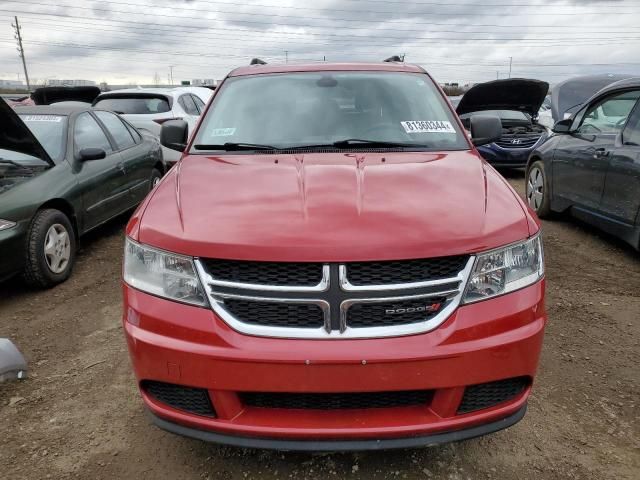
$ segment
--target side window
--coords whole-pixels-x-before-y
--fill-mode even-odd
[[[626,126],[622,134],[622,142],[624,145],[635,146],[640,146],[640,102],[635,109]]]
[[[620,132],[624,126],[631,111],[640,96],[640,91],[628,91],[610,96],[591,105],[587,108],[578,131],[587,134],[616,134]]]
[[[128,148],[136,144],[131,134],[122,121],[113,113],[101,111],[96,111],[95,114],[106,127],[114,139],[117,145],[120,150]]]
[[[75,151],[76,153],[85,148],[100,148],[104,150],[108,153],[112,152],[112,148],[105,133],[93,117],[88,113],[83,113],[76,118],[74,129],[74,137]]]
[[[200,115],[204,110],[205,108],[205,103],[197,96],[196,95],[192,95],[192,98],[195,103]]]
[[[139,132],[132,126],[122,119],[120,119],[125,125],[134,139],[135,143],[139,143],[143,140]]]
[[[186,113],[190,115],[199,115],[198,110],[193,100],[189,94],[183,94],[179,99],[179,103]]]

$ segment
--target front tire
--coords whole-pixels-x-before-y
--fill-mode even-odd
[[[545,169],[544,164],[541,160],[537,160],[530,165],[527,169],[526,178],[526,200],[529,205],[537,214],[540,218],[544,218],[550,216],[550,194],[548,178]]]
[[[76,241],[74,229],[68,217],[60,211],[55,209],[45,209],[37,212],[32,221],[27,238],[25,266],[23,276],[26,283],[32,286],[43,288],[50,288],[68,279],[72,271],[76,255]]]

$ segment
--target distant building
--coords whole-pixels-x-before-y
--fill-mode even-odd
[[[48,79],[46,83],[47,86],[97,86],[96,82],[89,80],[83,80],[79,79],[73,80],[68,80]]]
[[[191,86],[203,87],[212,86],[216,86],[217,82],[213,79],[193,79],[191,82]]]

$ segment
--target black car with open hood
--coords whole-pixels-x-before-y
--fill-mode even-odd
[[[534,118],[539,110],[549,90],[549,83],[532,79],[502,79],[475,85],[464,94],[456,109],[458,115],[491,110],[510,110],[523,112]]]
[[[478,147],[479,152],[489,162],[495,166],[510,167],[525,167],[529,154],[534,147],[542,143],[548,136],[547,129],[536,122],[537,114],[549,90],[549,84],[540,80],[530,79],[503,79],[479,84],[469,89],[461,99],[456,110],[465,126],[469,125],[471,117],[475,115],[492,115],[500,118],[503,129],[503,136],[494,143]]]

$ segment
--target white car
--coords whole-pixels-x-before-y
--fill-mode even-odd
[[[100,94],[93,103],[94,107],[118,113],[135,127],[147,130],[159,138],[161,126],[166,120],[179,119],[186,121],[189,127],[189,135],[193,131],[207,103],[213,94],[212,90],[202,87],[176,87],[174,88],[140,88],[116,90]],[[180,153],[163,147],[164,160],[171,166],[180,159]]]

